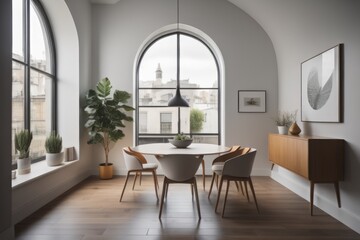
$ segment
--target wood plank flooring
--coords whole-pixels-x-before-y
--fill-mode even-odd
[[[202,219],[198,219],[195,201],[192,197],[189,185],[178,185],[174,184],[169,187],[168,197],[165,203],[161,222],[158,218],[159,204],[156,199],[152,178],[144,175],[141,187],[137,182],[134,192],[131,190],[132,184],[132,177],[124,195],[123,202],[119,202],[121,192],[125,178],[117,177],[111,180],[99,180],[95,177],[91,177],[15,226],[16,239],[23,240],[102,240],[123,239],[127,240],[192,239],[214,240],[219,239],[316,239],[360,239],[360,235],[350,229],[335,219],[315,207],[314,212],[315,216],[310,216],[309,203],[282,186],[268,177],[254,177],[253,182],[260,210],[258,215],[253,199],[249,202],[233,184],[230,188],[225,215],[222,220],[221,213],[214,212],[217,191],[215,187],[209,200],[207,196],[211,178],[207,176],[206,190],[202,190],[201,177],[198,182]],[[222,208],[223,193],[220,204],[219,212]],[[159,182],[163,180],[160,175]]]

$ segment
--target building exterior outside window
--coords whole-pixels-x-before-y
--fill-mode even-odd
[[[49,22],[44,9],[38,0],[13,0],[13,56],[12,93],[12,132],[13,164],[16,157],[14,146],[14,137],[16,132],[23,129],[30,129],[33,134],[33,139],[30,148],[30,155],[33,160],[39,160],[43,158],[45,154],[44,142],[47,134],[56,129],[56,106],[55,102],[56,86],[55,52],[53,38]]]
[[[143,144],[157,142],[166,142],[178,133],[184,133],[192,136],[195,142],[213,143],[217,144],[220,143],[220,102],[219,75],[218,64],[210,48],[202,41],[196,37],[188,34],[175,32],[171,34],[165,35],[158,38],[151,42],[141,55],[137,68],[136,115],[136,144]],[[174,96],[177,82],[176,79],[176,63],[180,60],[180,85],[182,97],[188,101],[190,108],[167,107],[168,101]],[[201,125],[201,129],[196,132],[191,131],[190,126],[190,119],[191,109],[196,109],[203,113],[204,118]],[[180,59],[178,59],[176,54],[177,44],[177,34],[180,34]]]

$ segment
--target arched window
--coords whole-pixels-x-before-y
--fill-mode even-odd
[[[178,133],[182,133],[193,136],[195,142],[211,143],[220,144],[220,100],[219,65],[213,53],[207,45],[200,39],[187,33],[175,32],[157,38],[147,45],[140,56],[137,67],[136,77],[137,81],[136,86],[136,144],[152,143],[157,142],[166,142]],[[189,102],[190,108],[184,107],[167,107],[168,101],[174,96],[176,87],[176,71],[178,62],[180,65],[180,82],[181,96]],[[177,47],[180,47],[180,53],[177,57]],[[176,40],[179,33],[179,41]]]
[[[49,22],[44,9],[38,0],[12,0],[13,11],[12,9],[13,21],[12,29],[13,35],[13,43],[12,58],[13,62],[12,85],[12,138],[14,143],[14,136],[17,131],[24,129],[32,130],[33,138],[30,148],[30,154],[33,160],[38,160],[45,156],[45,151],[44,142],[49,132],[56,129],[56,70],[54,42]],[[13,154],[13,163],[15,158]]]

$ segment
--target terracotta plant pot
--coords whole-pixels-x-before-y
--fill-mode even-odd
[[[113,175],[113,165],[112,163],[108,163],[108,165],[105,165],[105,163],[101,163],[99,166],[99,178],[103,180],[110,179],[112,179]]]

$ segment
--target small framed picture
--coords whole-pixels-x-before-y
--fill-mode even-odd
[[[238,112],[241,113],[265,113],[266,111],[266,91],[264,90],[239,90],[238,93]]]

